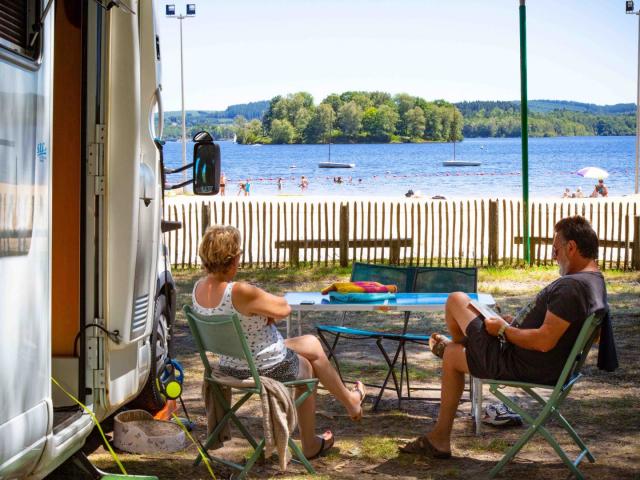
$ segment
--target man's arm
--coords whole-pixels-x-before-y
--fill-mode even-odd
[[[543,324],[538,329],[520,329],[509,325],[505,320],[498,318],[489,318],[484,320],[487,331],[490,335],[497,336],[500,329],[503,325],[507,325],[504,331],[505,338],[511,343],[525,349],[546,352],[554,348],[571,323],[567,321],[547,310]]]
[[[258,315],[270,319],[281,320],[287,317],[291,313],[291,308],[283,297],[273,295],[259,288],[244,282],[238,282],[233,286],[234,306],[241,314],[249,316]]]

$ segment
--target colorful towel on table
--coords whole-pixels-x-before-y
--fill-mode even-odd
[[[377,282],[369,281],[350,281],[348,282],[337,282],[322,290],[321,294],[325,295],[330,292],[336,292],[344,294],[355,293],[367,293],[371,294],[375,293],[384,294],[397,292],[397,286],[393,285],[383,285]]]
[[[344,303],[367,303],[376,302],[393,299],[395,298],[395,293],[342,293],[333,291],[329,293],[329,298],[331,302]]]

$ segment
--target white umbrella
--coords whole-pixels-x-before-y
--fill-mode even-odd
[[[608,172],[600,168],[596,167],[586,167],[576,171],[577,175],[587,178],[600,179],[604,179],[609,176]]]

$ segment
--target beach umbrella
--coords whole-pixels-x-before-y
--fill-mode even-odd
[[[608,172],[600,168],[596,167],[586,167],[577,171],[576,174],[585,178],[600,179],[604,179],[609,176]]]

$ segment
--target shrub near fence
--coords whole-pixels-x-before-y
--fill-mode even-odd
[[[261,200],[216,198],[212,201],[203,201],[187,197],[168,198],[165,207],[165,220],[182,221],[183,229],[164,234],[174,266],[190,267],[198,264],[197,247],[206,226],[213,224],[235,225],[242,233],[242,266],[280,267],[289,264],[347,265],[351,261],[437,266],[483,266],[516,265],[523,263],[523,247],[522,202],[512,199],[436,201],[404,200],[396,201],[337,200],[333,201],[265,199]],[[599,262],[602,268],[640,269],[640,233],[639,200],[595,200],[530,202],[531,264],[548,265],[553,263],[551,247],[554,225],[559,219],[578,214],[585,216],[592,223],[600,240]]]

